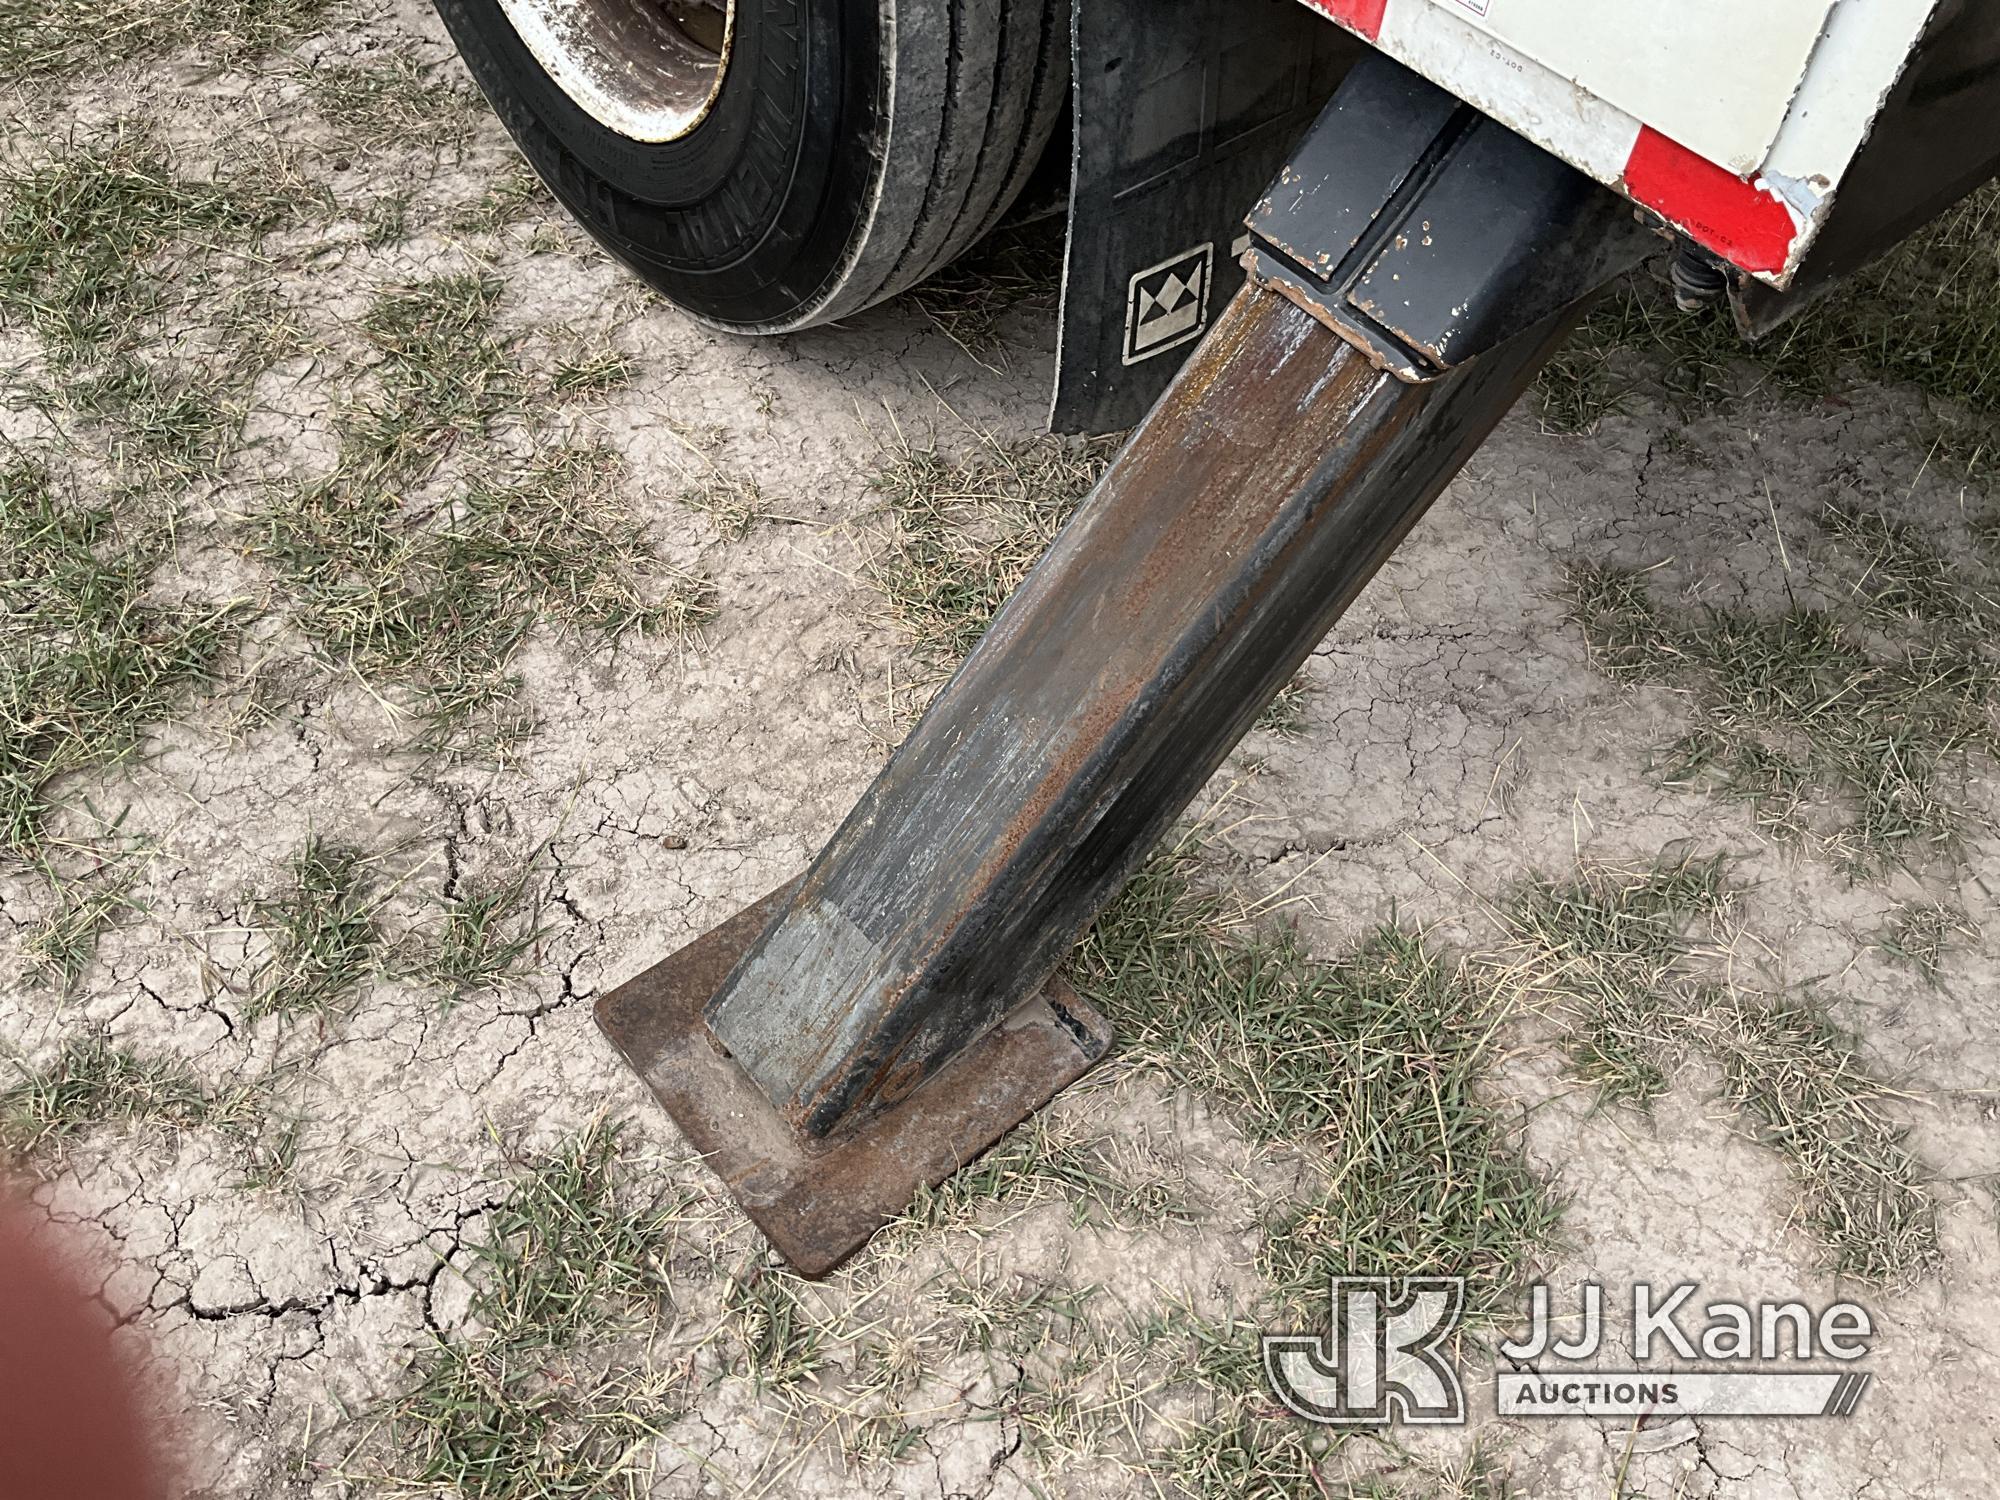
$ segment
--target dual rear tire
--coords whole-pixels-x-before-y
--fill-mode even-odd
[[[435,0],[464,60],[525,155],[562,203],[605,247],[670,299],[710,326],[750,333],[786,332],[844,317],[909,288],[959,255],[997,222],[1032,173],[1066,105],[1070,0],[725,0],[585,0]]]

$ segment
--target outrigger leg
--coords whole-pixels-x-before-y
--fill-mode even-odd
[[[805,1275],[823,1274],[853,1252],[925,1184],[942,1180],[1091,1066],[1110,1046],[1107,1024],[1055,974],[1061,960],[1554,351],[1595,291],[1658,245],[1622,201],[1547,153],[1378,55],[1357,65],[1250,218],[1249,279],[1102,479],[805,875],[601,999],[599,1022],[779,1251]]]

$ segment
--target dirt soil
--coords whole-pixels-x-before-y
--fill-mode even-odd
[[[478,1246],[535,1154],[604,1120],[623,1121],[624,1171],[678,1205],[652,1269],[665,1312],[646,1354],[639,1473],[609,1486],[657,1495],[1074,1496],[1288,1491],[1191,1479],[1159,1456],[1205,1419],[1135,1374],[1036,1375],[966,1319],[1021,1330],[1024,1308],[1070,1298],[1101,1332],[1188,1310],[1255,1320],[1259,1236],[1298,1178],[1285,1151],[1255,1145],[1226,1107],[1119,1059],[1057,1105],[1052,1125],[1128,1189],[1154,1189],[1170,1211],[1096,1212],[1097,1186],[1055,1184],[902,1228],[843,1280],[782,1292],[818,1342],[744,1322],[762,1249],[592,1025],[591,1001],[800,871],[907,730],[924,671],[872,579],[893,520],[870,479],[899,441],[963,452],[1037,437],[1054,329],[1047,295],[1022,296],[970,350],[914,300],[797,337],[751,343],[706,332],[661,303],[532,194],[495,227],[462,227],[468,207],[519,170],[503,131],[467,100],[463,140],[360,140],[315,101],[315,70],[413,57],[434,86],[470,89],[427,7],[336,16],[262,61],[213,65],[174,49],[80,82],[14,88],[15,157],[38,160],[67,135],[141,117],[188,170],[288,160],[303,207],[218,283],[262,286],[304,332],[252,385],[242,442],[219,474],[186,487],[160,595],[252,599],[263,612],[204,685],[122,765],[70,778],[50,825],[71,844],[143,843],[137,885],[73,989],[30,981],[24,947],[55,899],[33,860],[9,860],[0,879],[0,1041],[29,1070],[80,1034],[183,1062],[214,1091],[256,1081],[270,1120],[291,1121],[279,1164],[251,1171],[237,1139],[205,1124],[90,1123],[28,1159],[35,1202],[83,1248],[122,1339],[150,1362],[189,1496],[450,1494],[396,1414],[441,1340],[477,1338]],[[1758,394],[1691,416],[1642,389],[1586,436],[1549,435],[1528,405],[1509,418],[1309,662],[1300,733],[1254,732],[1205,792],[1201,869],[1331,956],[1390,919],[1505,968],[1500,908],[1527,877],[1726,852],[1737,894],[1720,967],[1754,992],[1807,994],[1858,1036],[1938,1218],[1936,1261],[1882,1286],[1835,1276],[1784,1157],[1724,1102],[1714,1059],[1686,1058],[1650,1112],[1605,1106],[1566,1066],[1549,1015],[1517,1015],[1488,1088],[1567,1211],[1538,1268],[1564,1302],[1579,1284],[1696,1281],[1718,1296],[1863,1302],[1876,1318],[1868,1396],[1853,1417],[1628,1423],[1494,1418],[1491,1382],[1472,1379],[1473,1427],[1349,1445],[1314,1482],[1428,1487],[1476,1442],[1518,1496],[1984,1497],[2000,1478],[2000,1256],[1994,1184],[2000,1171],[2000,864],[1994,765],[1975,753],[1951,773],[1958,846],[1911,869],[1859,870],[1760,826],[1749,803],[1665,773],[1662,750],[1691,724],[1689,692],[1608,675],[1572,614],[1567,571],[1581,563],[1643,570],[1652,597],[1682,607],[1774,607],[1846,587],[1816,519],[1832,499],[1887,509],[1952,553],[1985,500],[1932,454],[1926,402],[1910,390],[1865,389],[1818,403]],[[500,278],[499,328],[536,351],[558,325],[629,360],[631,379],[533,423],[622,456],[621,498],[666,569],[705,578],[714,613],[694,631],[603,638],[542,624],[512,662],[534,731],[493,753],[423,755],[396,694],[323,662],[244,530],[277,484],[327,473],[341,444],[334,413],[365,309],[384,289],[462,270]],[[311,837],[365,851],[385,954],[345,1002],[305,1018],[253,1013],[273,941],[268,906]],[[436,925],[438,902],[522,873],[517,974],[446,998],[392,958]],[[1967,914],[1929,978],[1880,947],[1899,906],[1946,901]],[[480,442],[518,456],[536,437],[518,413],[453,449],[432,484],[449,483]],[[740,525],[684,497],[713,470],[756,493]],[[64,422],[27,400],[0,417],[13,444],[58,446]],[[863,1390],[893,1391],[900,1436],[862,1430]],[[6,337],[25,389],[40,357],[18,323]],[[809,1344],[809,1374],[757,1363]],[[407,193],[401,237],[368,228]],[[537,1492],[464,1480],[465,1495]]]

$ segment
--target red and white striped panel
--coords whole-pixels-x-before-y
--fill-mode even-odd
[[[1775,286],[1785,287],[1831,208],[1838,183],[1939,0],[1763,0],[1752,8],[1731,0],[1392,0],[1304,0],[1419,73],[1650,210],[1731,263]]]

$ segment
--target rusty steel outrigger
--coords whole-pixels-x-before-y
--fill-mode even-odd
[[[1252,215],[1247,283],[1063,532],[804,876],[602,999],[599,1022],[779,1250],[803,1273],[824,1274],[930,1183],[962,1165],[1096,1061],[1109,1045],[1108,1027],[1053,974],[1070,948],[1558,346],[1592,294],[1659,244],[1621,200],[1525,140],[1378,55],[1356,66]]]

